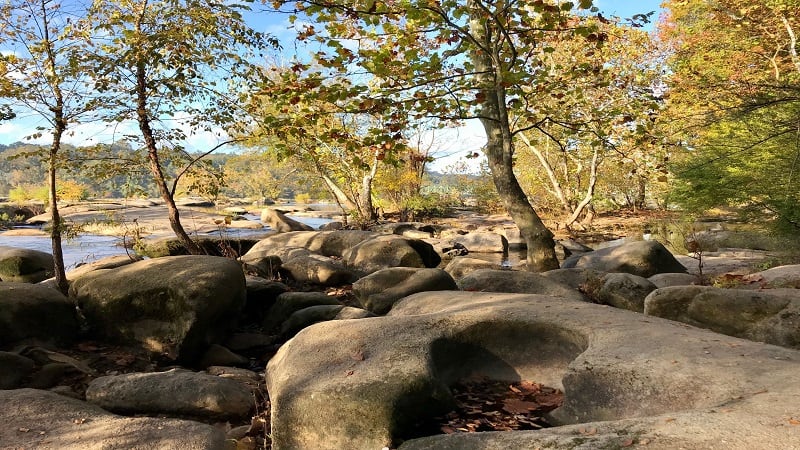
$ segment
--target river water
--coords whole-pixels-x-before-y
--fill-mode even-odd
[[[104,236],[84,234],[71,239],[63,239],[62,246],[66,270],[74,268],[81,264],[98,260],[110,256],[127,254],[121,238],[114,236]],[[0,234],[0,246],[10,246],[35,250],[51,253],[52,249],[49,236],[16,236]],[[272,229],[265,225],[262,229],[248,229],[230,228],[223,231],[228,239],[244,238],[261,235]],[[292,217],[295,219],[316,229],[320,226],[331,221],[331,219],[314,217]],[[206,236],[211,237],[220,236],[218,231],[205,234],[199,234],[200,238]],[[258,216],[247,215],[246,217],[251,220],[260,221]]]

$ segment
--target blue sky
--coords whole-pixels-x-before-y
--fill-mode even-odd
[[[636,14],[640,14],[647,13],[651,11],[657,11],[652,18],[656,22],[659,13],[662,0],[595,0],[595,5],[606,14],[621,17],[630,17]]]

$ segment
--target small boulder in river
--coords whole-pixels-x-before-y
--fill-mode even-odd
[[[150,351],[186,361],[199,357],[210,344],[222,342],[235,325],[246,298],[245,278],[239,263],[227,258],[208,256],[174,256],[141,261],[120,268],[97,270],[75,280],[70,287],[70,295],[80,307],[92,332],[98,338],[138,344]]]
[[[7,246],[0,246],[0,281],[13,282],[37,283],[53,276],[54,266],[54,261],[51,254],[44,252],[22,248]]]
[[[267,208],[261,211],[261,221],[265,224],[270,226],[274,230],[280,232],[303,231],[311,231],[314,229],[310,226],[288,217],[282,212],[275,209]]]

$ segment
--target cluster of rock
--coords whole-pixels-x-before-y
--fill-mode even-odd
[[[115,259],[71,272],[69,296],[62,295],[46,281],[49,255],[0,247],[0,350],[0,395],[6,427],[0,428],[0,444],[13,447],[106,448],[110,446],[153,448],[220,448],[243,437],[251,427],[224,429],[199,422],[249,422],[265,384],[271,403],[271,439],[275,449],[308,448],[583,448],[626,447],[636,443],[657,448],[710,448],[725,440],[727,448],[796,448],[799,418],[800,388],[793,381],[800,366],[800,266],[778,268],[752,275],[737,290],[703,286],[659,243],[647,240],[591,252],[569,241],[561,245],[568,257],[561,269],[540,273],[513,270],[469,255],[483,251],[503,252],[520,243],[514,232],[448,230],[425,224],[395,224],[371,231],[286,231],[262,239],[238,260],[209,256],[173,256],[136,261]],[[449,387],[461,379],[478,375],[506,381],[532,380],[565,390],[566,402],[548,418],[557,427],[535,432],[458,434],[416,438],[414,426],[453,405]],[[121,344],[156,356],[171,370],[100,374],[84,362],[59,351],[80,339]],[[84,392],[76,392],[61,382],[75,372],[90,380]],[[257,375],[256,356],[280,347],[262,375]],[[352,284],[352,297],[345,301],[326,293]],[[301,292],[289,286],[316,286],[317,291]]]

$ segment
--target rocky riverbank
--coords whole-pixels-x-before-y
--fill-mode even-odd
[[[793,381],[800,366],[800,266],[783,266],[760,272],[752,262],[770,257],[765,251],[720,249],[705,252],[702,278],[696,258],[672,254],[657,241],[638,240],[596,251],[564,238],[558,245],[564,257],[563,268],[539,274],[513,269],[485,255],[502,255],[522,243],[514,226],[502,218],[484,222],[392,223],[370,230],[288,231],[261,238],[237,259],[211,256],[166,256],[136,261],[125,256],[85,266],[68,274],[71,286],[67,297],[55,291],[47,281],[50,255],[1,246],[0,252],[0,384],[5,427],[0,427],[0,447],[104,448],[108,446],[174,448],[438,448],[717,448],[798,448],[800,390]],[[455,389],[462,381],[481,377],[563,393],[542,420],[552,428],[487,434],[425,424],[437,417],[453,414]],[[514,411],[517,422],[538,412],[532,400],[505,400],[497,408]],[[475,424],[476,429],[501,420],[491,411],[450,422]],[[266,219],[277,230],[284,217],[271,211]],[[490,429],[511,429],[503,420]]]

